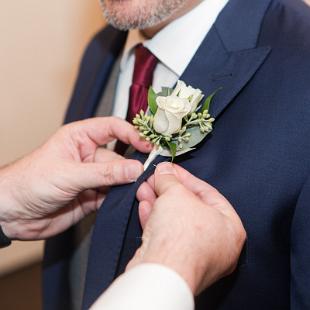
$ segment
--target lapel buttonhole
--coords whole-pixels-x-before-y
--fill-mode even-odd
[[[211,78],[213,82],[216,81],[225,80],[223,79],[231,78],[233,77],[233,73],[229,73],[227,74],[216,74],[211,77]]]

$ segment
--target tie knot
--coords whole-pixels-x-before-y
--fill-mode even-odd
[[[132,84],[140,85],[145,87],[148,88],[151,86],[153,78],[153,74],[156,66],[158,62],[158,60],[155,55],[154,55],[146,48],[141,44],[140,44],[136,46],[135,51],[135,62],[133,78]]]

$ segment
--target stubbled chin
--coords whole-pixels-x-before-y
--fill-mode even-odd
[[[146,17],[146,12],[142,13],[140,9],[132,4],[130,0],[126,0],[116,1],[111,0],[103,6],[103,12],[105,17],[109,24],[121,30],[127,30],[135,28],[139,28],[147,22]]]
[[[186,0],[101,0],[103,11],[108,22],[115,27],[122,30],[128,30],[134,28],[144,29],[156,26],[160,24],[172,16],[172,14],[179,9]]]

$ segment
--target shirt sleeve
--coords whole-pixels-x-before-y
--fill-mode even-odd
[[[125,310],[156,310],[160,309],[179,310],[194,310],[194,299],[191,291],[186,282],[175,272],[168,268],[158,264],[142,264],[128,271],[116,279],[108,289],[98,299],[90,310]]]

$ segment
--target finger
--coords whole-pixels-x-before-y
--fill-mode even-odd
[[[166,162],[158,165],[155,171],[155,191],[158,196],[162,195],[170,189],[176,186],[178,186],[182,185],[180,181],[178,180],[176,171],[173,164]]]
[[[154,203],[156,199],[156,195],[153,188],[152,188],[148,182],[144,182],[139,188],[136,195],[137,199],[141,202],[143,201],[147,201],[151,204],[153,204]]]
[[[142,152],[151,152],[152,146],[149,142],[143,141],[140,137],[138,131],[134,127],[134,126],[123,120],[119,118],[113,117],[99,117],[77,122],[70,125],[76,127],[74,128],[83,134],[85,134],[98,145],[103,145],[108,143],[116,139],[120,140],[125,143],[133,145],[136,149]]]
[[[38,236],[38,240],[47,238],[58,234],[64,231],[73,225],[77,223],[82,219],[95,210],[94,206],[95,206],[93,202],[90,202],[87,208],[82,208],[79,202],[75,201],[73,203],[66,206],[60,209],[51,217],[51,221],[47,229],[42,232],[43,233]]]
[[[99,209],[102,205],[106,197],[106,193],[104,193],[98,192],[97,195],[97,203],[96,208]]]
[[[217,191],[215,188],[206,182],[198,178],[185,169],[175,164],[174,165],[174,169],[176,170],[176,174],[178,179],[187,189],[191,191],[195,194],[200,196],[201,193],[205,193],[211,191]]]
[[[152,212],[152,204],[151,204],[147,201],[141,201],[139,205],[139,216],[141,224],[143,231],[149,218]]]
[[[223,213],[230,216],[235,215],[235,211],[231,205],[227,200],[217,189],[206,182],[196,177],[189,172],[183,168],[179,166],[174,164],[174,169],[176,170],[177,176],[179,180],[185,187],[196,195],[205,203],[210,207],[214,207]]]
[[[47,229],[42,232],[39,236],[36,236],[36,240],[45,239],[53,235],[59,234],[77,223],[91,213],[97,210],[101,205],[104,200],[105,196],[98,193],[92,190],[85,190],[82,195],[78,197],[71,203],[55,212],[51,217],[51,221]]]
[[[95,153],[95,155],[94,162],[101,163],[102,163],[114,160],[119,160],[124,159],[124,157],[110,150],[103,147],[98,147]]]
[[[199,196],[200,196],[201,193],[205,193],[211,191],[217,191],[215,188],[206,182],[196,177],[189,172],[187,170],[176,164],[173,164],[174,172],[177,178],[187,189],[191,191],[195,194]],[[154,191],[155,189],[155,178],[153,174],[147,181],[147,182]]]
[[[220,212],[230,217],[235,217],[236,213],[234,209],[231,205],[222,194],[217,191],[214,187],[207,183],[194,176],[186,170],[179,166],[174,164],[168,163],[163,163],[158,165],[155,171],[155,191],[159,196],[174,186],[179,186],[181,183],[184,187],[184,190],[188,190],[197,196],[207,205],[211,207],[217,208]]]
[[[152,175],[148,178],[147,182],[154,192],[155,194],[155,178],[154,174]]]
[[[67,173],[68,177],[68,183],[72,188],[72,185],[76,187],[81,191],[83,190],[107,186],[131,183],[137,180],[139,176],[143,173],[143,165],[139,161],[133,160],[127,160],[114,160],[109,162],[103,163],[83,163],[75,164],[70,167],[70,173]]]

